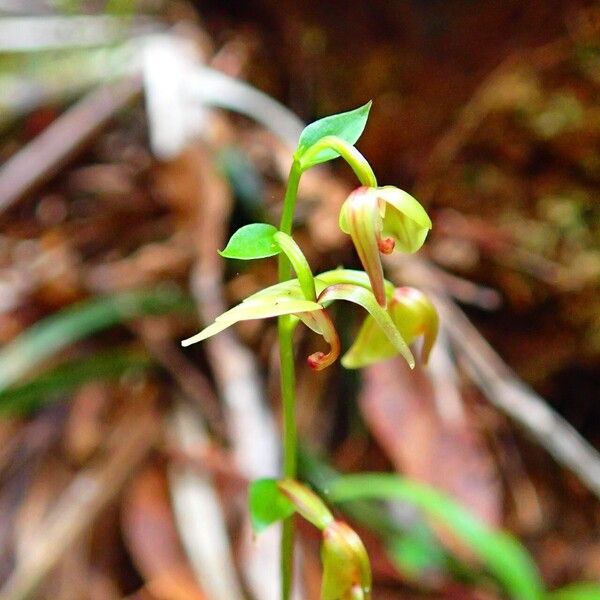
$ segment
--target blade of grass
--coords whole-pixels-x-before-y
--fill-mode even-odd
[[[453,577],[462,581],[474,581],[477,577],[468,566],[462,564],[441,546],[426,523],[417,521],[401,522],[390,515],[382,504],[374,500],[357,500],[337,502],[330,497],[343,513],[378,536],[384,544],[389,558],[404,576],[418,582],[424,576],[431,572],[448,573]],[[299,454],[299,466],[301,478],[309,482],[321,496],[327,496],[332,485],[343,476],[315,455],[302,448]]]
[[[91,334],[123,321],[129,320],[142,315],[157,315],[182,310],[189,304],[178,288],[171,286],[162,286],[156,288],[127,292],[109,296],[99,297],[81,302],[60,311],[33,325],[6,346],[0,350],[0,393],[15,384],[53,354],[71,344]]]
[[[428,486],[389,473],[371,473],[345,476],[340,478],[329,487],[329,499],[334,502],[364,499],[376,499],[399,500],[413,504],[424,512],[428,517],[445,526],[458,538],[475,552],[487,570],[513,599],[520,600],[540,600],[543,596],[543,586],[536,568],[529,554],[516,538],[504,532],[492,530],[473,516],[465,509],[449,497]]]
[[[88,381],[119,378],[126,371],[148,369],[152,363],[148,355],[140,351],[131,351],[119,349],[101,353],[89,357],[69,361],[21,385],[10,388],[0,392],[0,416],[7,415],[25,415],[39,408],[43,405],[60,399],[63,395],[75,389]]]

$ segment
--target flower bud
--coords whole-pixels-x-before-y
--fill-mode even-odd
[[[323,577],[321,591],[321,600],[369,600],[371,596],[372,577],[369,559],[365,548],[360,538],[352,528],[342,521],[332,521],[323,532],[323,542],[321,551],[323,566]]]

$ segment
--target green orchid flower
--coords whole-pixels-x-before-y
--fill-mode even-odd
[[[421,336],[424,338],[420,358],[426,364],[437,336],[439,325],[439,320],[437,312],[434,306],[424,293],[411,287],[399,287],[394,292],[388,303],[387,311],[391,319],[405,341],[409,344]],[[356,369],[390,358],[398,354],[397,350],[389,343],[387,338],[374,319],[368,316],[365,320],[352,346],[342,359],[342,365],[347,368]]]
[[[381,306],[386,306],[383,271],[379,253],[389,254],[394,250],[412,254],[421,248],[432,225],[430,218],[419,202],[408,193],[393,186],[375,187],[363,187],[352,192],[343,204],[339,218],[340,229],[351,236],[359,257],[369,277],[375,297]]]
[[[289,280],[266,288],[247,298],[243,302],[219,316],[215,321],[197,334],[181,342],[184,347],[206,339],[241,321],[288,315],[297,322],[301,321],[318,334],[329,344],[329,352],[315,352],[308,357],[308,363],[314,370],[320,370],[332,364],[339,356],[341,347],[338,334],[326,309],[334,301],[343,300],[355,303],[365,308],[394,350],[402,354],[410,364],[414,366],[414,359],[408,346],[386,310],[378,304],[370,288],[367,276],[363,273],[350,270],[341,269],[323,273],[314,278],[316,301],[306,299],[301,283],[298,279]],[[386,282],[384,289],[391,293],[391,284]]]

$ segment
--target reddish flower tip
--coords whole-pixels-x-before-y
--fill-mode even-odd
[[[325,359],[327,355],[323,352],[319,351],[308,356],[307,361],[311,369],[318,371],[323,369],[327,367]]]

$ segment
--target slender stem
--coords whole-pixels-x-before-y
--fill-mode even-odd
[[[283,411],[283,469],[285,478],[295,479],[297,474],[297,432],[295,414],[296,403],[295,394],[295,369],[293,349],[293,334],[295,322],[286,315],[278,318],[278,328],[280,363],[280,377]],[[292,516],[283,521],[281,552],[282,600],[290,600],[293,577],[294,534],[294,521]],[[292,233],[293,218],[301,172],[300,166],[295,160],[291,168],[284,200],[284,206],[279,230],[289,235]],[[290,278],[290,262],[284,254],[280,254],[278,268],[280,282]]]
[[[280,225],[280,230],[289,235],[292,233],[293,220],[294,212],[300,179],[302,172],[300,165],[295,159],[291,167],[288,179],[287,188],[285,193],[283,210]],[[283,278],[288,280],[289,274]]]
[[[300,248],[291,236],[279,230],[274,236],[274,239],[290,262],[297,276],[302,291],[306,299],[312,301],[316,301],[316,292],[314,278],[311,268]]]
[[[317,156],[323,149],[330,149],[336,151],[348,164],[352,169],[362,185],[370,187],[377,187],[377,179],[370,165],[366,159],[357,148],[337,136],[327,136],[322,138],[307,150],[304,154],[301,159],[304,170],[312,165],[313,158]]]

